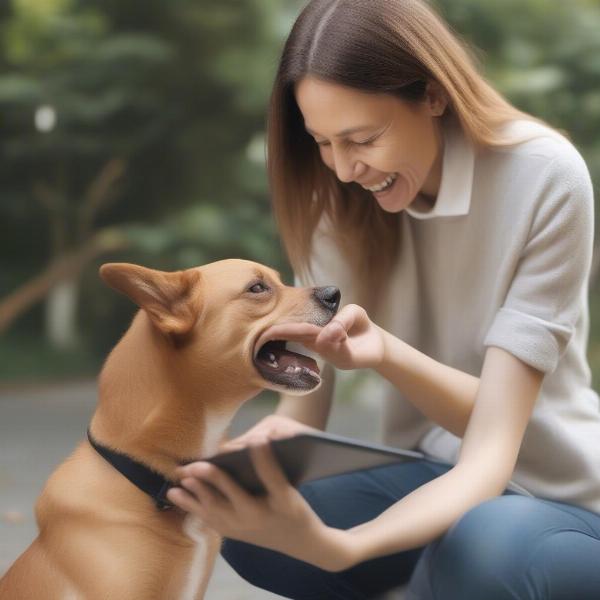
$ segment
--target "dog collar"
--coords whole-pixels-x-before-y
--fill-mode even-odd
[[[126,454],[113,450],[101,444],[93,438],[88,427],[87,434],[88,440],[92,446],[104,459],[141,490],[150,496],[159,510],[166,510],[176,507],[166,497],[167,490],[176,484],[162,476],[161,474],[140,462],[136,461]]]

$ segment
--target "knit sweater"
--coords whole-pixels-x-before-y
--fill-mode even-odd
[[[382,307],[377,316],[377,324],[434,360],[479,377],[487,346],[499,347],[546,374],[520,450],[513,480],[537,497],[563,501],[600,512],[600,416],[598,395],[591,389],[591,376],[586,356],[589,323],[587,293],[593,242],[593,190],[586,164],[574,146],[565,137],[542,125],[528,121],[513,121],[506,131],[522,141],[511,146],[475,151],[458,125],[445,124],[442,177],[439,193],[433,206],[419,196],[399,215],[400,243],[395,263],[382,294]],[[388,382],[381,382],[385,386],[383,442],[405,448],[418,448],[449,463],[457,462],[461,440],[427,419]],[[339,285],[343,305],[353,301],[356,296],[350,267],[328,233],[328,223],[324,220],[313,237],[312,277],[296,281],[303,285]]]

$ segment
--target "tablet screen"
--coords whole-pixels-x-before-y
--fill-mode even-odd
[[[398,449],[356,440],[324,432],[299,434],[289,438],[270,441],[272,449],[291,485],[298,486],[303,482],[360,470],[422,459],[426,456],[419,452]],[[244,449],[218,454],[204,460],[221,468],[250,493],[257,495],[264,494],[265,490],[254,470],[249,450]]]

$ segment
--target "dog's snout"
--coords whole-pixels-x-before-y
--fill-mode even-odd
[[[323,287],[315,288],[313,294],[316,299],[326,308],[334,313],[337,312],[339,306],[341,295],[340,290],[333,286]]]

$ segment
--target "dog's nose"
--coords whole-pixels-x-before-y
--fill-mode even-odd
[[[341,296],[339,289],[333,286],[314,288],[313,296],[326,308],[335,313],[338,309]]]

